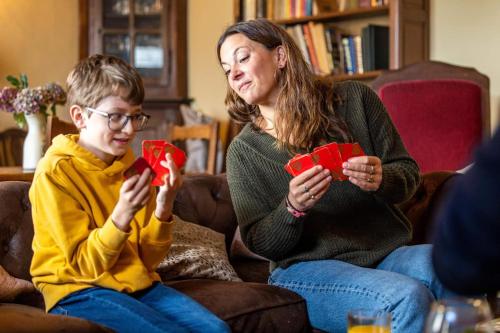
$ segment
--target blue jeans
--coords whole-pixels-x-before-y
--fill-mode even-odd
[[[347,316],[348,311],[352,309],[382,309],[392,314],[392,333],[419,333],[423,332],[426,317],[429,311],[431,303],[436,299],[455,296],[452,292],[445,289],[438,280],[434,272],[431,261],[431,245],[418,245],[416,246],[406,246],[396,249],[385,258],[374,268],[364,268],[336,260],[326,260],[302,262],[294,264],[285,269],[278,268],[273,271],[269,279],[269,283],[292,290],[302,296],[306,301],[310,320],[313,327],[329,332],[346,332]]]
[[[172,288],[156,282],[150,288],[131,294],[127,294],[108,289],[97,287],[86,289],[72,293],[57,303],[55,307],[51,309],[49,313],[79,317],[105,326],[119,332],[213,332],[231,332],[227,324],[194,300]]]

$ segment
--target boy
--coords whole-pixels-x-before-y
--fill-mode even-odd
[[[84,318],[120,332],[224,332],[229,330],[225,323],[192,299],[160,283],[160,277],[154,270],[168,252],[172,239],[172,230],[175,219],[172,215],[173,200],[183,180],[169,153],[162,165],[170,171],[157,195],[151,185],[151,174],[149,169],[124,181],[123,173],[135,161],[130,145],[136,132],[144,128],[149,117],[140,110],[145,95],[142,81],[137,71],[120,59],[112,56],[94,55],[79,63],[69,75],[67,81],[69,110],[73,122],[80,131],[79,135],[58,135],[38,165],[30,192],[35,233],[33,243],[34,254],[31,265],[31,273],[35,286],[43,294],[47,312]]]

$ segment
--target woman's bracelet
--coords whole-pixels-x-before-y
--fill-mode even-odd
[[[286,197],[285,203],[286,201],[286,207],[289,213],[290,213],[295,217],[297,218],[305,216],[307,213],[306,211],[302,211],[297,209],[293,206],[289,200],[288,195]]]

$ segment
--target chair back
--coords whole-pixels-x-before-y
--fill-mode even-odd
[[[372,87],[379,95],[401,136],[408,151],[418,164],[422,172],[426,172],[442,170],[460,170],[470,163],[474,149],[484,139],[488,138],[490,133],[489,78],[474,69],[439,62],[429,61],[411,65],[399,70],[383,72],[377,79],[372,82]]]
[[[72,122],[68,122],[61,120],[56,116],[52,116],[48,118],[47,129],[47,139],[46,141],[48,146],[50,146],[54,137],[60,134],[77,134],[79,133],[77,128]]]
[[[181,141],[186,143],[186,145],[182,147],[187,147],[189,143],[185,140],[198,139],[206,140],[208,142],[208,146],[206,168],[206,174],[215,174],[216,170],[217,152],[217,144],[219,140],[219,122],[213,121],[212,123],[188,126],[184,126],[172,124],[169,125],[167,130],[168,136],[167,140],[177,145]],[[189,159],[189,150],[187,149],[187,154]]]
[[[0,166],[18,166],[22,165],[23,144],[27,132],[18,128],[10,128],[0,133]]]

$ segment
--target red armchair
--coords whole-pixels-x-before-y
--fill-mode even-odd
[[[473,151],[483,138],[488,138],[490,133],[489,86],[489,78],[474,69],[447,64],[440,62],[429,61],[411,65],[399,70],[385,72],[372,82],[372,88],[376,91],[386,107],[408,151],[418,164],[422,172],[445,170],[460,170],[470,163]]]

